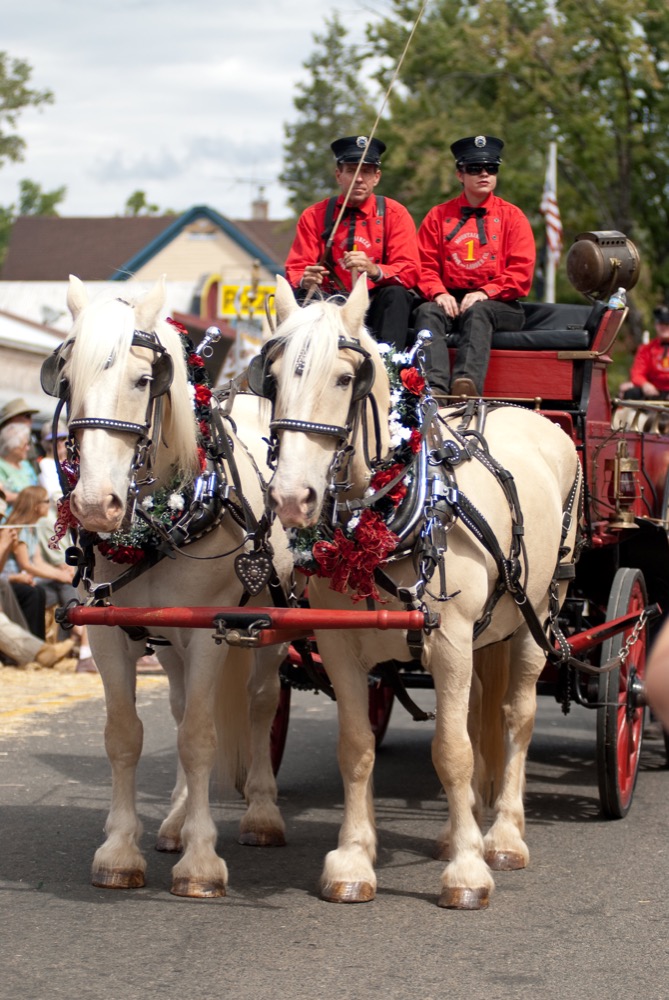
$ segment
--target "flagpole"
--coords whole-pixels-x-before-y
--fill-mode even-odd
[[[555,284],[557,264],[557,256],[549,239],[546,250],[546,273],[544,302],[555,303]],[[557,143],[552,140],[549,145],[548,163],[546,177],[546,187],[552,194],[557,205]]]

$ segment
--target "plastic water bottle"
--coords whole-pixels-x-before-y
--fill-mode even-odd
[[[608,308],[612,310],[621,310],[625,308],[627,304],[626,292],[623,287],[619,287],[616,291],[610,298],[608,302]]]

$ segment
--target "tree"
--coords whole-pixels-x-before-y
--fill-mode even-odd
[[[279,179],[290,190],[289,204],[296,214],[312,203],[325,198],[333,192],[333,162],[329,146],[334,139],[350,134],[368,134],[375,120],[375,112],[361,71],[368,56],[360,47],[346,44],[347,33],[336,12],[331,19],[325,18],[325,34],[313,36],[319,49],[302,65],[311,74],[309,82],[299,82],[294,103],[299,120],[285,126],[284,169]]]
[[[21,137],[14,133],[20,113],[27,107],[37,107],[53,102],[53,94],[47,90],[33,90],[28,85],[32,71],[31,67],[24,61],[10,58],[6,52],[0,52],[0,166],[7,161],[16,162],[22,160],[26,143]]]
[[[148,203],[145,191],[138,190],[129,196],[125,204],[125,208],[124,215],[129,216],[152,215],[156,215],[160,213],[159,205]]]
[[[541,235],[544,227],[538,213],[548,142],[558,141],[559,199],[567,246],[577,232],[589,229],[618,229],[636,241],[650,267],[655,295],[669,292],[669,246],[666,239],[669,207],[669,13],[663,0],[451,0],[438,0],[423,17],[390,100],[391,153],[385,166],[387,187],[420,219],[430,206],[454,194],[458,188],[448,144],[460,135],[484,133],[501,135],[507,143],[507,157],[500,180],[500,193],[524,208]],[[393,0],[394,14],[367,32],[374,53],[383,60],[378,82],[385,85],[419,9],[418,0]]]
[[[11,229],[16,218],[21,215],[58,216],[56,208],[64,199],[68,190],[64,185],[50,192],[44,192],[38,183],[25,179],[19,182],[19,200],[18,207],[13,204],[7,207],[0,207],[0,266],[5,258],[11,233]]]

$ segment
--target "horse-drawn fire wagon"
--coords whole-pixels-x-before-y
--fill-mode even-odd
[[[160,294],[134,306],[119,301],[95,311],[77,283],[70,291],[74,333],[43,369],[43,386],[69,406],[70,460],[64,472],[61,529],[71,526],[77,543],[72,553],[89,600],[60,614],[65,623],[122,627],[91,631],[107,697],[114,793],[105,844],[97,851],[92,880],[100,886],[143,885],[144,861],[138,849],[127,763],[140,753],[132,676],[139,643],[153,643],[169,676],[181,761],[170,813],[160,828],[159,845],[185,853],[174,869],[173,893],[223,895],[228,872],[214,851],[205,787],[213,760],[211,696],[223,659],[257,652],[249,693],[253,751],[245,792],[249,805],[240,834],[246,844],[282,843],[274,778],[285,743],[291,686],[335,689],[340,718],[340,763],[347,791],[340,847],[327,857],[321,885],[323,898],[344,902],[366,901],[376,892],[370,782],[374,743],[382,738],[395,694],[411,707],[407,688],[434,685],[437,707],[433,760],[448,794],[450,819],[439,845],[443,858],[458,850],[443,874],[440,906],[476,909],[487,905],[492,870],[524,867],[529,856],[522,835],[522,785],[537,690],[554,695],[567,711],[573,702],[596,709],[598,773],[602,808],[609,817],[624,817],[632,801],[644,726],[643,680],[650,625],[669,600],[669,556],[666,488],[669,438],[657,413],[615,415],[607,384],[609,353],[627,313],[607,301],[615,287],[632,288],[639,272],[637,252],[622,233],[583,233],[569,253],[569,276],[591,305],[527,305],[524,331],[496,333],[482,400],[452,399],[443,415],[421,376],[421,337],[407,356],[389,358],[364,330],[367,288],[359,282],[347,303],[300,310],[285,282],[277,290],[278,330],[246,373],[251,391],[270,400],[262,412],[253,397],[227,392],[217,407],[204,375],[203,350],[188,349],[182,365],[168,325],[159,320]],[[484,839],[473,819],[469,788],[479,760],[467,733],[468,720],[481,719],[491,668],[476,658],[492,648],[510,676],[506,697],[507,763],[495,821]],[[291,583],[293,563],[310,572],[308,606]],[[196,440],[185,440],[186,412],[196,406]],[[174,486],[174,470],[195,482],[189,493]],[[136,520],[126,528],[128,497]],[[277,644],[294,640],[288,658]]]

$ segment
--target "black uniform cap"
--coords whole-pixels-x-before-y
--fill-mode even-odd
[[[475,163],[486,163],[497,164],[501,163],[501,153],[504,143],[501,139],[491,136],[478,135],[480,136],[463,138],[453,143],[450,147],[458,166]]]
[[[358,163],[361,159],[366,146],[367,148],[364,157],[364,162],[378,167],[381,163],[381,157],[386,149],[386,144],[373,137],[369,143],[366,136],[353,136],[337,139],[330,144],[337,163]]]
[[[653,314],[655,322],[663,324],[669,324],[669,306],[665,305],[662,305],[655,308]]]

